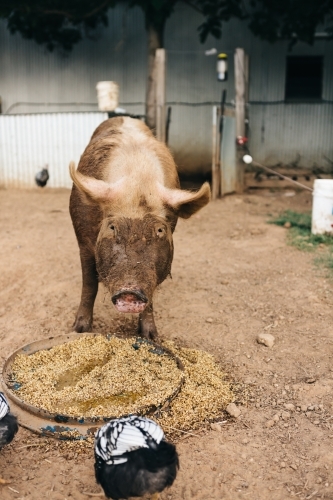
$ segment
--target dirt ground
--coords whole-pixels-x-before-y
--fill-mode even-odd
[[[286,229],[267,224],[268,214],[276,214],[287,208],[300,211],[311,209],[311,194],[303,192],[289,197],[283,192],[266,192],[233,196],[212,203],[188,221],[180,221],[175,233],[175,255],[171,279],[167,280],[156,293],[155,304],[157,326],[161,337],[209,351],[219,357],[232,378],[245,384],[248,397],[246,402],[236,401],[242,413],[238,419],[229,418],[215,430],[208,428],[188,434],[178,441],[181,468],[174,486],[161,495],[162,500],[216,500],[220,499],[277,500],[293,497],[301,499],[333,499],[333,286],[323,269],[313,266],[313,254],[301,252],[286,244]],[[0,365],[13,350],[30,341],[70,331],[80,296],[81,278],[78,250],[68,211],[69,190],[31,190],[33,191],[4,190],[0,192],[1,259],[0,264]],[[92,451],[68,446],[51,439],[41,438],[21,428],[13,443],[2,451],[0,457],[0,477],[11,482],[0,487],[0,500],[18,499],[41,500],[89,500],[100,491],[94,480]],[[116,313],[107,295],[101,288],[95,308],[94,331],[106,332],[131,326],[131,319]],[[262,332],[274,334],[276,344],[270,348],[256,342],[257,335]]]

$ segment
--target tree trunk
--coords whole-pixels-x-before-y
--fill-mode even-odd
[[[155,85],[156,87],[154,70],[155,66],[155,53],[157,48],[163,48],[163,38],[164,24],[158,28],[152,23],[147,23],[148,45],[148,71],[146,93],[146,107],[145,111],[146,119],[146,123],[151,129],[155,131],[156,127],[156,114]]]

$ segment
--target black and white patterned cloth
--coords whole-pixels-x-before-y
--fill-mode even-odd
[[[9,413],[10,409],[9,405],[5,396],[1,391],[0,393],[0,420],[2,419]]]
[[[98,430],[95,436],[95,454],[109,465],[115,465],[127,462],[127,457],[122,455],[141,448],[149,448],[149,440],[159,444],[164,437],[164,433],[160,426],[150,419],[133,415],[135,416],[126,417],[112,420]]]

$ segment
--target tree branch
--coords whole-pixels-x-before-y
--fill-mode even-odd
[[[199,8],[199,7],[189,0],[180,0],[184,3],[189,6],[196,11],[203,15],[204,14],[203,10]]]
[[[36,11],[39,13],[47,16],[52,15],[57,15],[65,17],[69,19],[73,19],[77,17],[70,12],[66,11],[56,10],[45,10],[41,8],[37,8]],[[96,14],[100,11],[104,9],[110,2],[111,4],[110,0],[105,0],[105,1],[100,4],[100,5],[89,12],[82,16],[81,15],[81,19],[86,19]],[[25,6],[20,7],[13,9],[22,12],[26,12],[30,10]]]
[[[104,2],[94,9],[85,15],[84,18],[86,18],[90,17],[94,15],[105,7],[112,2],[109,1],[111,0],[105,0]]]

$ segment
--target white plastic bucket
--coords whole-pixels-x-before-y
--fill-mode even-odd
[[[333,234],[333,179],[316,179],[314,183],[312,217],[312,234]]]
[[[119,87],[117,83],[112,81],[99,81],[96,86],[97,92],[98,106],[100,111],[111,111],[115,110],[118,106],[119,92]]]

